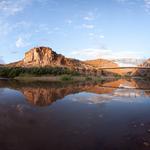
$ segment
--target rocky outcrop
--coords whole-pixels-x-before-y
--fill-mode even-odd
[[[148,60],[144,62],[144,63],[139,66],[144,67],[150,68],[150,59],[148,59]]]
[[[148,59],[148,60],[144,62],[144,63],[139,66],[142,68],[136,69],[136,71],[132,74],[135,76],[141,76],[146,78],[150,78],[150,59]]]

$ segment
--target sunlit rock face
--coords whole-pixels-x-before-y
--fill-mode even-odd
[[[66,60],[64,56],[59,54],[58,54],[51,49],[52,48],[44,47],[38,47],[34,48],[25,53],[24,61],[24,65],[27,66],[31,67],[32,66],[58,66],[69,65],[69,60]]]

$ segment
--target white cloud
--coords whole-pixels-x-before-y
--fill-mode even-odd
[[[144,0],[145,6],[146,11],[149,12],[150,12],[150,0]]]
[[[91,49],[85,49],[71,52],[68,56],[74,58],[75,58],[83,60],[98,59],[114,59],[129,58],[133,59],[138,58],[142,58],[139,56],[142,56],[140,52],[138,53],[139,52],[127,51],[117,51],[117,52],[112,50],[106,49],[95,49],[89,48]]]
[[[85,49],[77,51],[71,52],[70,57],[77,58],[83,60],[94,59],[103,58],[105,55],[105,57],[111,53],[111,50],[103,49],[94,49],[90,48],[92,49]]]
[[[95,26],[92,24],[83,24],[82,27],[86,29],[94,29]]]
[[[16,41],[16,43],[15,43],[17,48],[19,48],[24,47],[28,45],[29,44],[25,42],[23,38],[19,37]]]
[[[150,4],[150,0],[144,0],[145,3],[149,8]]]
[[[82,18],[85,19],[83,20],[90,21],[95,19],[95,18],[94,14],[92,13],[94,12],[88,12],[88,14]]]
[[[0,34],[1,38],[3,36],[5,36],[12,31],[13,27],[8,23],[6,22],[0,21]]]
[[[0,11],[6,13],[8,15],[13,15],[23,10],[32,0],[1,0],[0,3]]]
[[[104,35],[102,35],[98,36],[102,39],[105,38]]]
[[[49,0],[51,1],[47,0],[0,0],[0,12],[4,12],[2,13],[9,15],[13,15],[17,14],[17,13],[22,11],[29,5],[35,2],[36,3],[40,3],[40,5],[46,5],[48,1],[49,2],[52,2],[50,3],[54,5],[59,4],[54,0]]]
[[[127,0],[114,0],[121,3],[123,3],[129,1]]]
[[[136,5],[141,2],[144,3],[144,7],[147,12],[150,13],[150,0],[113,0],[119,3],[123,3],[132,5]],[[143,5],[142,3],[142,7],[143,9]]]
[[[70,19],[65,21],[67,22],[66,23],[70,25],[71,24],[74,22]]]

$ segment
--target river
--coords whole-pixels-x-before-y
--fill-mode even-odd
[[[1,79],[0,82],[0,149],[5,150],[149,150],[150,148],[150,82],[142,80],[127,80],[123,79],[101,83],[86,83],[64,84],[43,82],[22,82],[11,80],[5,80]]]

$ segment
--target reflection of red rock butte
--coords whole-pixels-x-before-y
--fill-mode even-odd
[[[62,85],[58,85],[54,84],[50,85],[46,83],[43,83],[39,85],[34,83],[29,84],[31,83],[26,84],[21,82],[0,80],[0,87],[4,88],[8,88],[15,89],[22,92],[26,98],[29,102],[35,105],[41,106],[45,106],[49,105],[59,99],[61,99],[66,96],[70,94],[72,94],[80,92],[88,92],[98,94],[106,94],[113,93],[116,89],[122,85],[128,86],[132,88],[132,87],[145,89],[144,91],[145,95],[149,96],[150,94],[150,86],[149,82],[141,80],[131,80],[129,81],[122,79],[121,80],[106,82],[102,84],[101,83],[97,84],[91,83],[81,83]]]
[[[61,99],[66,96],[70,94],[76,93],[84,91],[85,92],[89,92],[97,94],[106,94],[111,93],[118,87],[122,84],[132,87],[134,87],[139,88],[140,84],[139,82],[137,85],[136,81],[130,80],[132,81],[123,80],[125,79],[121,79],[119,80],[102,84],[98,84],[94,85],[94,84],[69,85],[65,87],[59,88],[52,87],[42,88],[31,87],[20,88],[20,90],[25,96],[29,102],[35,105],[44,106],[48,105],[54,102],[59,99]]]

